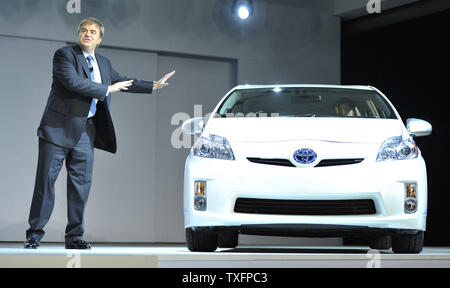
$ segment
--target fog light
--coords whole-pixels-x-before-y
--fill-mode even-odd
[[[195,192],[194,199],[194,208],[197,210],[201,211],[205,211],[207,206],[206,193],[206,182],[204,181],[195,181],[194,184],[194,194]]]
[[[405,204],[404,207],[405,213],[415,213],[417,210],[417,203],[415,199],[409,198],[410,199],[406,199],[404,203]]]
[[[198,195],[194,197],[194,205],[195,209],[201,211],[205,211],[206,209],[206,197],[199,195]]]
[[[405,194],[406,198],[416,198],[416,184],[406,184],[405,187],[405,192],[406,192]]]
[[[198,195],[205,195],[206,189],[206,182],[204,181],[195,181],[195,194]]]
[[[405,193],[404,208],[404,212],[409,214],[414,213],[417,211],[417,184],[415,183],[406,183],[405,186]]]

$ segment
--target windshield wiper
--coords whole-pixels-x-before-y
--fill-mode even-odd
[[[318,118],[323,117],[334,117],[336,116],[321,114],[295,114],[293,115],[282,115],[279,117],[306,117],[313,118],[320,117]]]
[[[316,117],[316,114],[294,114],[292,115],[282,115],[279,117]]]

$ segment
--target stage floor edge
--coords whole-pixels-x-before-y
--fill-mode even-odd
[[[450,247],[425,247],[420,254],[395,254],[390,250],[373,250],[367,247],[357,246],[260,246],[239,246],[233,249],[220,248],[213,253],[193,252],[189,251],[184,244],[102,244],[94,243],[91,250],[66,250],[63,243],[42,243],[38,249],[23,249],[23,243],[0,243],[0,268],[379,268],[450,268]]]

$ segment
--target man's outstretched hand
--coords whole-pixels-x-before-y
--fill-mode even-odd
[[[175,70],[167,74],[158,81],[155,81],[153,85],[153,88],[154,90],[163,88],[169,85],[169,84],[165,82],[175,74]]]
[[[110,94],[124,90],[128,90],[128,86],[129,88],[132,84],[133,80],[130,80],[126,81],[118,82],[114,84],[109,86],[108,89],[108,93],[106,94]]]

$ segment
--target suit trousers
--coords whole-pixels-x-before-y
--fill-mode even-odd
[[[28,222],[30,227],[26,232],[27,239],[33,237],[34,239],[41,240],[45,233],[43,229],[48,222],[54,207],[55,199],[55,191],[54,186],[64,161],[66,166],[67,174],[67,213],[68,221],[65,232],[65,238],[66,242],[81,239],[84,233],[84,212],[87,202],[91,186],[92,180],[94,157],[94,148],[95,128],[92,119],[87,119],[85,127],[77,144],[71,149],[58,146],[39,138],[39,148],[38,165],[32,202]]]

